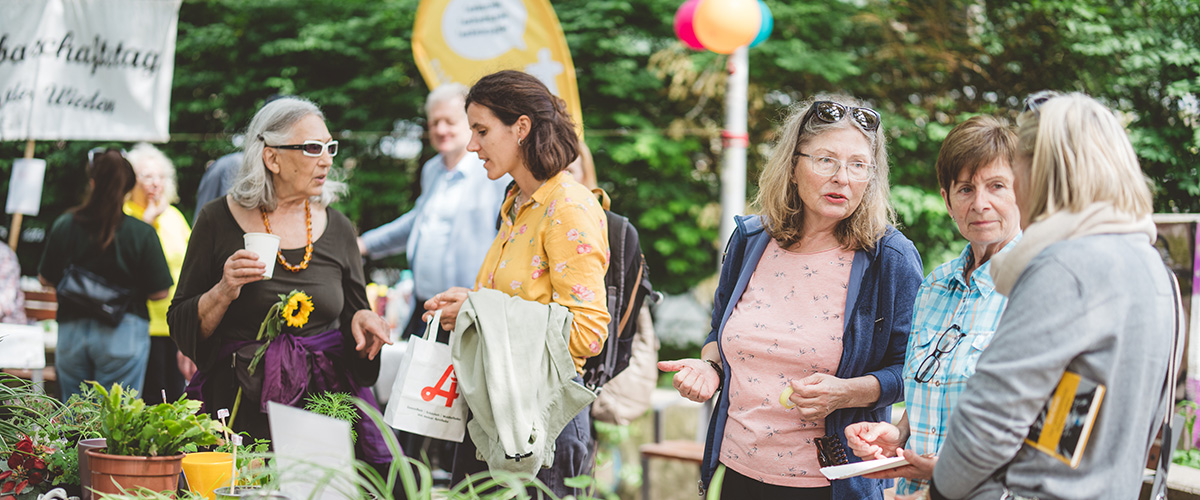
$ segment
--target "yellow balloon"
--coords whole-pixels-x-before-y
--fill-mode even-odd
[[[723,54],[730,54],[739,47],[748,45],[758,33],[762,20],[761,12],[756,0],[701,0],[695,11],[693,22],[693,29],[698,40],[709,50]]]

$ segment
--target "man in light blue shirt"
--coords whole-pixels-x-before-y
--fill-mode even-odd
[[[477,272],[497,232],[496,220],[506,187],[511,180],[508,174],[495,181],[488,179],[483,164],[475,154],[465,150],[472,135],[465,110],[465,98],[468,88],[460,84],[453,83],[440,86],[429,94],[426,103],[429,140],[439,154],[424,164],[421,175],[421,193],[412,210],[393,221],[363,234],[359,240],[360,251],[372,259],[405,252],[413,270],[415,306],[413,315],[404,333],[405,337],[422,330],[424,325],[420,318],[424,301],[453,286],[473,288]]]

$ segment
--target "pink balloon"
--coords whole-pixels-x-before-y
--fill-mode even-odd
[[[696,9],[701,0],[688,0],[680,6],[676,13],[674,20],[674,27],[675,33],[681,42],[689,48],[697,51],[706,49],[695,35],[693,24],[693,20]]]

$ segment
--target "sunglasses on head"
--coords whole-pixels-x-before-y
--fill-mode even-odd
[[[1062,93],[1051,90],[1041,90],[1026,97],[1023,103],[1023,112],[1036,111],[1050,99],[1063,95]]]
[[[327,149],[331,157],[337,155],[338,149],[338,140],[332,140],[326,143],[315,140],[309,140],[305,141],[301,144],[283,145],[270,145],[266,144],[264,139],[264,147],[279,149],[298,150],[302,152],[305,156],[314,157],[321,157]],[[258,139],[263,140],[262,136],[259,134]]]
[[[89,150],[87,154],[88,161],[85,169],[89,175],[94,164],[94,160],[96,156],[101,155],[111,150],[118,151],[123,158],[126,158],[127,153],[124,149],[120,149],[103,147],[96,147]]]
[[[811,118],[815,117],[826,123],[837,123],[848,115],[863,131],[872,132],[879,128],[881,121],[880,113],[870,108],[860,107],[849,107],[833,101],[818,101],[813,103],[802,122],[801,127]]]

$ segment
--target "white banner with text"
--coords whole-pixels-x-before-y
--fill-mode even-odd
[[[178,17],[181,0],[0,0],[0,109],[0,141],[23,140],[94,140],[163,142],[169,139],[168,120]]]

